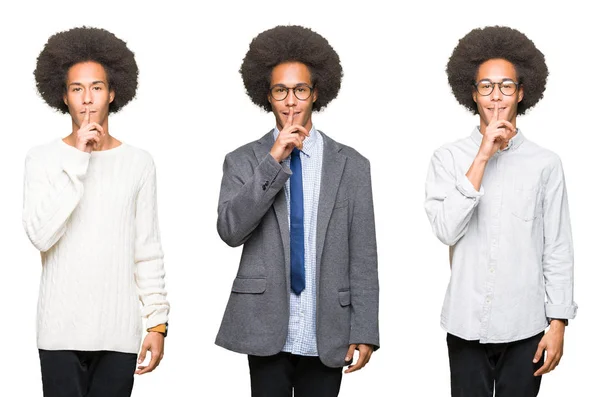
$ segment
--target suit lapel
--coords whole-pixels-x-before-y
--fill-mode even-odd
[[[319,282],[321,258],[324,246],[325,238],[332,212],[336,199],[346,161],[346,156],[340,153],[342,147],[336,142],[320,132],[323,138],[323,155],[322,172],[317,220],[316,257],[316,268],[317,292]]]
[[[285,264],[286,278],[289,291],[290,275],[290,236],[288,220],[288,212],[284,189],[283,189],[276,195],[273,206],[278,223],[283,244]],[[271,131],[258,140],[256,145],[254,145],[254,151],[258,162],[261,162],[269,152],[274,143],[273,130]]]

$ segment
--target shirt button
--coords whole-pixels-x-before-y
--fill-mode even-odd
[[[490,268],[490,273],[494,273],[495,269],[494,271],[494,268]]]
[[[486,303],[490,304],[488,303],[490,303],[490,299],[488,297],[486,300]]]

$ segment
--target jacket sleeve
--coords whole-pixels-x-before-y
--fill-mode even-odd
[[[289,168],[279,163],[269,154],[251,171],[243,173],[236,164],[235,152],[227,155],[224,162],[218,209],[217,230],[222,240],[233,247],[243,244],[251,235],[273,203],[277,194],[281,191],[291,174]]]
[[[22,223],[28,237],[34,246],[42,252],[48,251],[65,233],[67,221],[80,202],[84,191],[83,181],[85,177],[91,155],[73,148],[63,154],[58,169],[38,155],[31,151],[27,155],[25,163]]]
[[[458,242],[468,229],[469,222],[475,209],[484,193],[483,185],[480,191],[476,191],[469,179],[464,175],[455,175],[454,160],[450,151],[446,149],[439,149],[434,154],[431,161],[426,181],[426,190],[425,209],[434,232],[438,239],[447,245],[452,246]]]
[[[351,323],[350,344],[372,344],[375,350],[380,347],[379,336],[378,311],[379,307],[379,292],[377,250],[370,166],[367,162],[363,173],[355,190],[355,198],[350,229],[350,274],[351,306]]]

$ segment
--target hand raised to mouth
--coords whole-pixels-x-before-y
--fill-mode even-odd
[[[271,155],[276,161],[281,162],[291,154],[292,150],[296,147],[301,150],[303,147],[303,141],[311,134],[302,126],[293,122],[294,116],[294,108],[290,106],[287,117],[286,122],[279,134],[270,152]]]
[[[100,137],[106,135],[101,125],[95,122],[90,122],[90,112],[89,107],[86,107],[84,117],[80,127],[76,134],[76,140],[75,147],[80,150],[89,153],[96,149],[100,141]]]
[[[494,105],[494,111],[490,120],[484,131],[482,131],[483,136],[478,155],[482,159],[487,160],[492,157],[494,153],[495,153],[509,143],[510,138],[516,134],[516,129],[511,123],[505,120],[499,120],[499,105],[496,101]]]

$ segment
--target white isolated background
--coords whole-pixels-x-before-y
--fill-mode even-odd
[[[362,371],[343,377],[341,396],[449,396],[449,373],[445,334],[439,326],[439,315],[449,275],[447,249],[433,236],[423,208],[425,176],[432,151],[443,144],[467,136],[479,120],[458,105],[451,93],[445,75],[446,62],[458,40],[473,28],[499,24],[521,29],[545,53],[550,72],[545,98],[517,123],[529,138],[561,155],[567,179],[576,254],[576,300],[580,306],[579,316],[567,327],[564,357],[556,371],[543,378],[540,396],[596,396],[596,340],[600,323],[597,304],[598,262],[598,132],[598,22],[590,2],[458,1],[383,2],[285,1],[156,2],[126,1],[83,2],[57,0],[50,2],[4,2],[0,7],[0,106],[1,150],[0,241],[1,259],[0,396],[42,396],[35,332],[36,305],[41,267],[39,255],[27,239],[21,225],[23,161],[28,148],[70,133],[70,117],[53,112],[36,93],[33,75],[37,55],[52,33],[83,25],[106,28],[125,40],[135,53],[140,70],[138,98],[110,119],[110,132],[119,139],[152,152],[158,169],[159,212],[167,272],[167,286],[172,309],[164,360],[154,373],[136,378],[133,396],[250,396],[247,358],[215,346],[214,341],[242,250],[229,248],[219,238],[215,227],[222,161],[226,153],[265,134],[274,124],[273,116],[257,109],[246,96],[238,70],[252,37],[278,24],[299,24],[312,28],[327,38],[340,55],[345,74],[338,98],[314,118],[315,125],[335,139],[353,147],[371,160],[379,253],[381,348]]]

